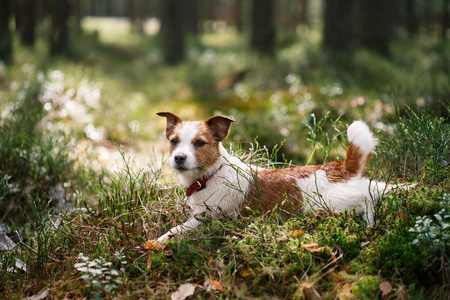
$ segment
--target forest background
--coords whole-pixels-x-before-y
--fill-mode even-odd
[[[96,298],[187,297],[191,291],[198,298],[338,298],[342,299],[381,298],[444,298],[449,296],[449,176],[450,18],[449,0],[326,0],[320,1],[298,0],[164,0],[63,0],[2,0],[0,4],[0,295],[4,298]],[[173,111],[184,119],[205,119],[214,114],[233,115],[236,120],[225,146],[245,160],[271,167],[322,163],[343,158],[347,142],[344,129],[356,118],[366,121],[381,141],[367,170],[369,178],[393,182],[416,182],[417,188],[389,195],[377,205],[377,223],[370,228],[353,212],[337,215],[326,210],[281,222],[277,216],[256,216],[238,221],[223,217],[220,222],[205,219],[207,226],[157,249],[148,242],[189,217],[183,191],[164,164],[168,146],[163,135],[165,123],[154,114],[159,111]]]

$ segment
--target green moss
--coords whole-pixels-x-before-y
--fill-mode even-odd
[[[383,283],[383,279],[379,276],[367,276],[358,280],[355,285],[353,285],[351,290],[353,294],[358,298],[356,299],[372,299],[377,298],[378,294],[380,294],[380,290],[379,286],[382,281]]]

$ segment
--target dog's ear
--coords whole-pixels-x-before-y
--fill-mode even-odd
[[[210,129],[213,134],[214,138],[218,141],[221,141],[225,139],[228,135],[230,127],[232,122],[234,122],[234,118],[231,116],[215,116],[210,118],[205,122],[206,124]]]
[[[157,115],[162,117],[166,117],[167,119],[167,123],[165,133],[168,140],[177,125],[178,124],[182,122],[182,121],[179,117],[172,113],[168,112],[158,112]]]

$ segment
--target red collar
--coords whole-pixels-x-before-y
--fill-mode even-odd
[[[221,164],[217,169],[210,173],[193,182],[189,187],[186,192],[186,196],[189,197],[197,191],[199,191],[205,188],[206,188],[206,182],[214,176],[223,166],[223,164]]]

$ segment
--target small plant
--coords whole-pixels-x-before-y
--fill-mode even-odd
[[[450,271],[450,264],[448,260],[448,253],[450,249],[450,194],[446,194],[441,199],[443,200],[440,203],[442,208],[438,213],[434,214],[434,218],[427,216],[420,216],[416,217],[415,225],[409,231],[417,234],[416,238],[414,239],[413,244],[418,245],[422,250],[428,254],[427,256],[426,267],[430,267],[439,262],[441,263],[441,268],[444,278],[448,279]]]
[[[106,294],[114,293],[118,286],[123,284],[122,280],[119,278],[120,274],[115,268],[115,264],[113,262],[109,261],[102,257],[96,259],[90,260],[90,258],[82,253],[79,253],[78,258],[81,262],[74,265],[77,270],[86,274],[81,276],[87,283],[87,287],[92,287],[100,291],[96,293],[96,297],[101,296],[102,290]],[[125,271],[123,267],[127,262],[121,252],[115,252],[116,261],[116,265],[119,265],[121,273]]]

